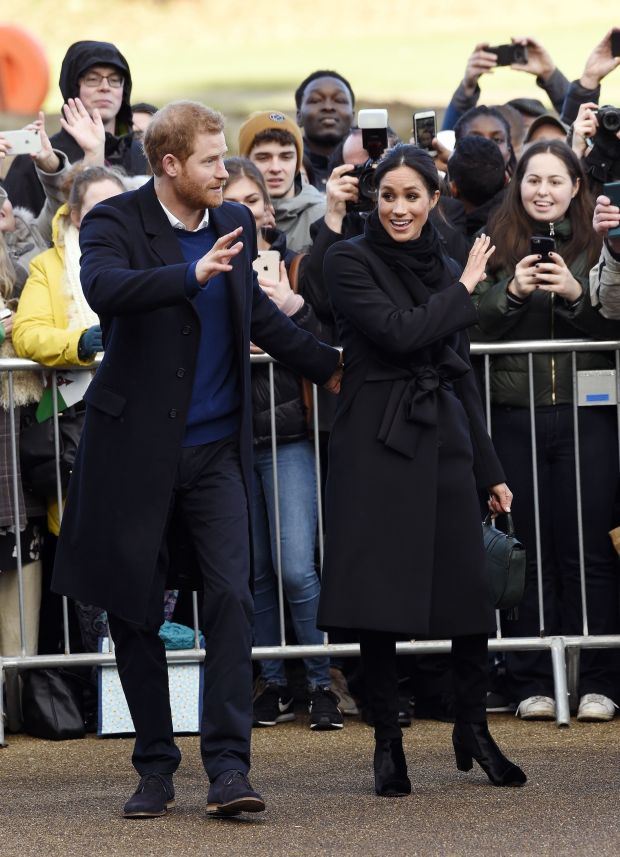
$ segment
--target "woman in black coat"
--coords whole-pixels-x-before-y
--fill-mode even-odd
[[[486,430],[479,394],[470,364],[466,328],[476,322],[476,312],[470,297],[493,250],[487,237],[476,239],[464,271],[445,255],[428,215],[439,199],[439,178],[431,156],[411,145],[398,145],[376,167],[377,209],[369,216],[363,236],[337,243],[326,255],[325,274],[344,349],[345,373],[331,440],[326,502],[326,547],[319,615],[319,627],[358,629],[368,699],[375,726],[375,790],[383,796],[410,793],[399,725],[395,643],[397,638],[451,638],[456,711],[453,739],[458,769],[469,770],[475,757],[495,785],[522,785],[527,777],[505,758],[489,734],[486,721],[487,637],[494,629],[493,603],[486,577],[477,486],[489,491],[492,512],[509,511],[512,496]]]

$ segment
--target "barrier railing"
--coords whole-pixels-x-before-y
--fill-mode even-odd
[[[489,651],[549,651],[551,657],[558,726],[568,726],[570,722],[569,688],[568,679],[577,680],[579,651],[592,648],[620,648],[620,634],[597,636],[589,634],[581,500],[576,355],[584,351],[600,351],[615,352],[618,440],[620,448],[620,340],[596,342],[577,340],[536,341],[472,344],[471,353],[484,357],[484,387],[487,422],[492,435],[490,380],[491,359],[494,355],[523,354],[528,357],[529,400],[535,506],[539,636],[527,637],[508,637],[503,635],[499,613],[495,638],[489,641]],[[567,352],[572,353],[573,389],[573,410],[580,581],[583,616],[583,633],[579,635],[545,635],[538,485],[534,391],[533,354]],[[253,648],[252,655],[254,659],[309,657],[326,655],[344,657],[359,655],[359,644],[331,644],[326,634],[322,645],[301,645],[287,643],[283,590],[278,477],[278,445],[276,435],[274,362],[268,354],[252,354],[252,363],[269,363],[269,373],[276,544],[275,568],[278,584],[280,645]],[[67,598],[63,597],[63,625],[64,653],[53,655],[27,655],[23,568],[20,539],[16,537],[20,640],[20,654],[0,656],[0,691],[2,690],[6,670],[114,664],[114,653],[71,653],[69,634],[69,607]],[[56,398],[56,372],[31,361],[14,358],[1,358],[0,375],[8,372],[9,413],[15,416],[13,373],[19,370],[44,371],[51,377],[56,460],[57,498],[60,517],[63,505],[59,458],[59,416]],[[318,516],[317,540],[321,563],[323,558],[323,525],[319,444],[319,407],[317,390],[313,387],[313,427]],[[202,662],[205,653],[199,646],[199,610],[197,593],[193,593],[192,605],[194,638],[194,649],[166,652],[169,663]],[[10,421],[10,453],[15,533],[20,531],[17,431],[13,417]],[[397,643],[397,652],[404,654],[437,654],[450,652],[450,640],[413,641]],[[0,746],[4,745],[3,694],[0,692]]]

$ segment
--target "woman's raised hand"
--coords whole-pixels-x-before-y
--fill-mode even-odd
[[[460,280],[467,289],[471,295],[480,281],[481,283],[486,278],[486,265],[488,260],[495,250],[495,246],[491,244],[491,238],[483,233],[477,237],[472,247],[464,270]]]

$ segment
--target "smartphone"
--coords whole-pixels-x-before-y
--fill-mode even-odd
[[[413,114],[413,129],[414,137],[417,146],[430,152],[434,151],[432,143],[437,134],[436,127],[436,116],[435,111],[426,111],[424,112],[418,112]]]
[[[253,266],[258,275],[267,279],[278,282],[280,278],[280,255],[278,251],[272,250],[258,250],[258,256],[253,262]]]
[[[611,201],[613,205],[620,207],[620,181],[616,181],[603,184],[603,192]],[[620,225],[609,230],[607,234],[613,238],[620,237]]]
[[[505,44],[497,46],[485,48],[485,51],[497,55],[497,66],[509,66],[513,64],[526,64],[528,61],[528,52],[527,47],[519,44]]]
[[[6,307],[0,310],[0,321],[11,316],[12,314],[12,310],[7,307]]]
[[[548,254],[555,251],[556,247],[554,238],[547,236],[532,236],[530,240],[530,255],[541,255],[541,262],[552,262]]]
[[[9,143],[10,147],[9,156],[24,154],[37,154],[42,148],[39,131],[22,130],[6,131],[0,131],[0,135]]]
[[[611,36],[611,53],[613,57],[620,57],[620,29],[613,29]]]

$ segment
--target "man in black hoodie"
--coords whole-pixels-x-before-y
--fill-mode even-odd
[[[98,41],[79,41],[70,46],[62,62],[59,85],[65,103],[70,98],[79,97],[87,110],[99,109],[106,131],[105,164],[122,167],[129,176],[147,173],[146,160],[141,146],[132,136],[132,115],[130,100],[132,84],[130,71],[126,59],[112,43]],[[14,205],[22,206],[37,214],[42,209],[45,197],[30,157],[22,155],[15,158],[5,179],[5,187]],[[68,133],[62,130],[50,138],[53,148],[65,153],[71,163],[83,158],[83,151]]]

